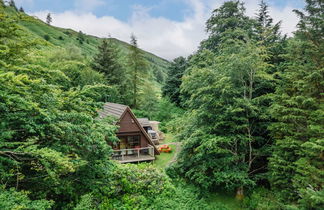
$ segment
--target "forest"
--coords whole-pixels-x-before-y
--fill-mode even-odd
[[[247,16],[244,3],[239,0],[227,0],[219,7],[214,9],[205,26],[208,37],[200,43],[199,50],[187,57],[179,57],[170,62],[140,48],[136,35],[130,34],[130,44],[109,37],[100,38],[71,30],[51,26],[51,16],[47,18],[47,23],[26,14],[22,8],[18,9],[13,0],[7,2],[0,0],[0,210],[27,209],[72,209],[76,210],[97,209],[205,209],[298,210],[319,210],[324,208],[324,42],[324,0],[305,0],[305,9],[294,11],[300,20],[292,37],[282,33],[281,22],[275,22],[270,15],[267,1],[260,0],[254,17]],[[111,160],[112,150],[110,143],[117,142],[116,132],[118,128],[112,119],[97,120],[98,112],[105,102],[124,104],[132,108],[137,117],[147,117],[161,122],[163,132],[172,134],[181,147],[175,161],[163,168],[156,167],[155,163],[133,164],[120,164]]]

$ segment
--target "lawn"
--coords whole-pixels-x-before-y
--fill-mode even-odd
[[[219,204],[226,209],[236,210],[240,210],[244,209],[241,206],[241,202],[235,199],[235,195],[224,192],[221,192],[217,193],[212,193],[207,199],[207,203],[211,206],[219,206]]]
[[[170,153],[161,153],[161,154],[156,156],[156,160],[154,161],[154,165],[159,168],[162,169],[166,168],[167,166],[174,156],[176,152],[176,146],[174,145],[170,145],[171,149],[172,149]]]
[[[167,144],[172,142],[176,142],[175,141],[174,135],[170,133],[166,133],[165,136],[165,138],[161,144]]]

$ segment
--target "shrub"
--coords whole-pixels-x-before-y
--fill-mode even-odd
[[[42,200],[33,200],[35,201],[30,200],[28,196],[28,192],[24,191],[18,192],[13,188],[9,190],[6,190],[0,189],[0,209],[4,210],[21,209],[41,210],[50,209],[53,204],[53,202],[52,201]]]
[[[46,34],[43,36],[46,41],[49,41],[51,37],[47,34]]]
[[[264,188],[259,188],[255,190],[254,191],[254,192],[243,201],[243,205],[248,209],[255,210],[262,210],[262,209],[266,210],[270,210],[283,209],[283,206],[275,196],[275,194],[274,192]]]

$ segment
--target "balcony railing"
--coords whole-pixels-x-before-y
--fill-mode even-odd
[[[115,160],[119,161],[121,163],[140,162],[143,161],[148,161],[155,160],[154,151],[154,147],[152,146],[148,146],[150,147],[138,148],[127,149],[115,150],[113,152],[112,159]]]

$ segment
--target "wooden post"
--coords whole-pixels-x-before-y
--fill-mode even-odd
[[[124,159],[124,155],[123,151],[121,151],[122,157],[122,162]]]
[[[138,160],[140,157],[140,149],[137,149],[138,155]]]

